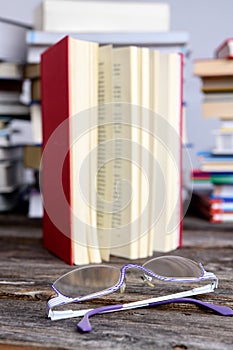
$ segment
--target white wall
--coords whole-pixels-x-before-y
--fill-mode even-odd
[[[186,99],[188,104],[187,111],[187,131],[190,142],[193,142],[194,146],[190,151],[194,167],[198,164],[196,154],[197,151],[213,147],[213,139],[211,135],[211,130],[218,125],[218,119],[212,120],[203,118],[201,112],[201,102],[202,96],[200,90],[201,84],[199,78],[193,76],[192,72],[193,68],[192,61],[197,58],[204,58],[213,57],[214,50],[225,38],[233,36],[233,0],[195,0],[191,1],[185,0],[166,0],[165,2],[169,3],[171,8],[171,30],[189,31],[191,39],[190,45],[191,49],[191,55],[186,64]],[[40,0],[0,0],[0,16],[18,20],[30,24],[33,22],[33,10]],[[161,0],[147,0],[149,1],[164,2]]]
[[[33,21],[33,13],[35,6],[41,2],[41,0],[0,0],[0,17],[17,21],[30,25],[32,25]]]
[[[218,118],[212,119],[203,117],[201,111],[201,105],[202,95],[200,91],[201,86],[201,82],[199,78],[193,76],[193,60],[201,58],[212,58],[216,47],[226,38],[233,36],[233,0],[197,0],[193,1],[181,0],[167,0],[171,7],[171,30],[187,30],[190,34],[191,55],[187,63],[187,78],[185,86],[188,106],[187,109],[187,131],[190,142],[193,142],[194,146],[190,151],[194,167],[198,165],[196,154],[197,151],[213,148],[214,140],[211,134],[212,129],[218,127],[219,123]]]

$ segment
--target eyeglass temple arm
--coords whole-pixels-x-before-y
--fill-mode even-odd
[[[181,298],[188,297],[195,295],[213,292],[217,285],[217,281],[215,279],[212,283],[207,285],[190,290],[161,297],[151,298],[146,300],[129,303],[124,305],[124,309],[128,308],[142,307],[148,305],[148,303],[155,302],[177,298]],[[65,303],[74,301],[74,299],[68,298],[63,296],[59,296],[49,300],[47,304],[47,316],[54,320],[58,320],[67,318],[78,317],[85,315],[88,310],[82,310],[74,311],[70,310],[62,311],[56,311],[52,310],[54,306],[57,306]]]
[[[217,305],[215,304],[204,302],[196,299],[190,298],[177,298],[173,299],[165,300],[155,302],[147,303],[149,304],[144,304],[144,307],[151,307],[156,306],[173,303],[188,303],[195,304],[201,307],[211,310],[220,315],[225,316],[233,316],[233,311],[230,307]],[[77,328],[83,332],[89,332],[93,329],[92,328],[89,318],[95,315],[96,314],[105,313],[113,311],[119,311],[123,309],[125,310],[130,308],[124,307],[124,304],[120,304],[118,305],[101,307],[99,308],[93,309],[87,312],[82,319],[77,325]]]

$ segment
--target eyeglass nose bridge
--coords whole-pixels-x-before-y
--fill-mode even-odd
[[[126,286],[126,274],[128,269],[136,269],[140,270],[144,273],[143,280],[146,284],[147,284],[152,287],[154,287],[154,285],[152,284],[150,285],[150,277],[152,281],[152,277],[156,277],[156,275],[151,271],[147,269],[141,265],[135,264],[125,264],[121,269],[121,273],[119,281],[116,287],[116,288],[121,290],[119,291],[122,293],[124,293]]]

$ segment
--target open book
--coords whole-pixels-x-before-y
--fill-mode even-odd
[[[44,206],[44,217],[43,230],[45,247],[70,264],[84,264],[108,261],[112,254],[129,259],[143,258],[152,255],[153,251],[169,251],[178,247],[181,243],[181,183],[182,179],[181,162],[182,145],[181,141],[182,119],[182,78],[183,66],[182,55],[175,53],[164,53],[146,48],[131,46],[114,48],[110,45],[100,46],[97,43],[73,39],[68,36],[49,48],[42,56],[41,68],[43,136],[42,175],[42,187]]]

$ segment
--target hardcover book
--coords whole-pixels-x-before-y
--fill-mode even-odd
[[[198,59],[194,61],[194,75],[196,75],[202,77],[219,76],[223,76],[232,75],[233,73],[233,60],[229,60],[225,58],[220,59],[216,58],[214,59]]]
[[[168,4],[160,2],[156,3],[147,2],[141,3],[137,2],[101,1],[88,1],[60,0],[56,1],[52,0],[43,0],[36,9],[34,19],[34,26],[36,30],[50,31],[77,32],[81,33],[96,32],[144,32],[155,31],[159,32],[168,31],[170,26],[170,9]]]
[[[97,43],[77,40],[67,36],[42,54],[41,72],[43,133],[42,184],[44,208],[43,231],[45,247],[70,264],[84,264],[108,260],[112,254],[129,259],[135,259],[149,256],[154,251],[170,251],[181,245],[182,199],[181,195],[182,175],[182,146],[183,60],[182,55],[175,53],[161,53],[153,50],[132,46],[114,48],[110,45],[100,47]]]

